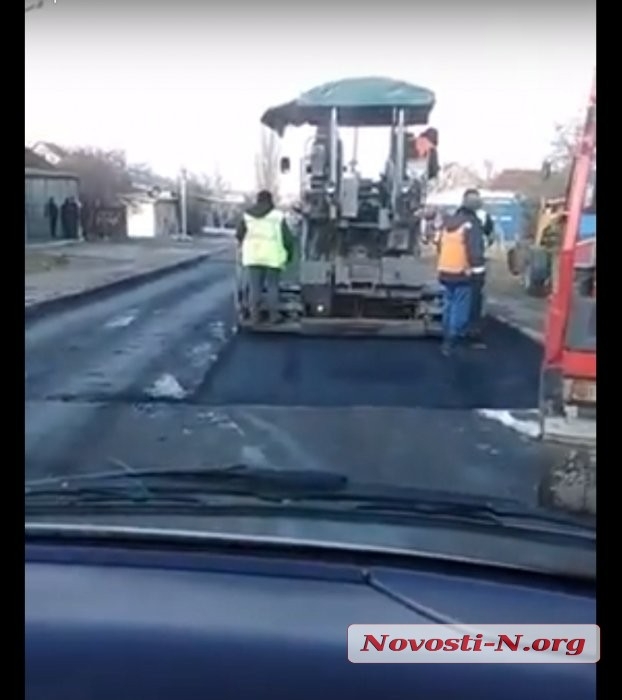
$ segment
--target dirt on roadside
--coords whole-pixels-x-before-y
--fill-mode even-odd
[[[114,243],[93,243],[81,242],[73,246],[25,248],[25,306],[28,307],[65,296],[70,296],[126,279],[165,269],[195,259],[199,260],[218,252],[228,250],[231,245],[227,240],[216,242],[212,240],[193,243],[184,242],[152,245],[134,241],[120,244]]]
[[[542,314],[543,320],[547,304],[547,299],[529,296],[525,291],[521,283],[520,278],[511,274],[509,270],[504,256],[502,257],[494,257],[488,260],[487,265],[487,284],[490,294],[501,298],[515,300],[515,303],[523,306],[533,312],[538,312]]]
[[[69,257],[64,253],[45,251],[34,251],[26,249],[25,254],[25,275],[43,273],[64,268],[69,264]]]
[[[38,276],[51,273],[56,273],[61,272],[65,273],[77,269],[82,270],[87,269],[107,267],[118,263],[117,261],[108,259],[95,255],[87,256],[72,252],[32,251],[27,251],[25,257],[25,274],[26,278],[36,275]]]
[[[592,516],[596,516],[596,448],[555,445],[548,445],[548,451],[552,457],[550,464],[545,472],[539,488],[539,505],[563,512]]]

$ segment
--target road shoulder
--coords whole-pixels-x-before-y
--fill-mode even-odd
[[[487,285],[487,298],[486,302],[487,312],[492,316],[518,330],[535,342],[543,345],[544,339],[544,328],[547,299],[529,297],[522,287],[519,279],[511,275],[504,258],[500,255],[488,260]]]
[[[175,271],[189,267],[231,249],[232,241],[225,237],[185,242],[168,241],[164,243],[147,242],[143,243],[126,242],[120,243],[84,243],[71,246],[39,246],[34,249],[27,248],[25,252],[25,316],[31,317],[46,313],[66,304],[137,285]]]

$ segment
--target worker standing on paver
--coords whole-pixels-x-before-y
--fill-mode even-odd
[[[455,213],[471,223],[473,228],[478,234],[481,240],[480,245],[476,246],[475,254],[478,259],[471,271],[471,296],[467,337],[473,346],[484,347],[482,334],[483,307],[486,272],[485,250],[492,244],[494,237],[494,223],[489,214],[484,210],[480,194],[477,189],[467,189],[464,194],[462,204]]]
[[[436,238],[438,251],[437,268],[438,278],[444,289],[443,312],[443,336],[442,353],[448,356],[454,351],[457,345],[465,339],[468,328],[472,289],[471,279],[472,269],[480,263],[481,232],[465,214],[456,213],[446,219],[444,226]]]
[[[270,323],[277,323],[279,319],[279,284],[281,273],[291,258],[293,251],[293,237],[282,212],[276,209],[270,192],[263,190],[258,193],[256,204],[245,213],[237,229],[236,235],[241,247],[241,262],[248,276],[250,317],[251,323],[256,326],[261,320],[261,306],[265,290],[266,304]]]

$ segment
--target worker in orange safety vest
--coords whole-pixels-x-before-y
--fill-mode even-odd
[[[471,280],[472,270],[478,263],[480,233],[464,215],[456,214],[447,218],[442,229],[435,235],[438,253],[437,266],[438,279],[444,289],[443,308],[443,336],[442,351],[444,355],[451,355],[459,343],[465,339],[468,330],[472,289]]]

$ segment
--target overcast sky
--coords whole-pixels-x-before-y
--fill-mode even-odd
[[[144,162],[169,175],[181,166],[209,173],[219,170],[235,187],[253,187],[253,161],[259,138],[259,117],[267,107],[287,100],[320,83],[351,76],[382,75],[423,85],[435,91],[438,102],[431,121],[440,130],[440,160],[479,164],[489,158],[498,167],[539,167],[552,136],[554,124],[575,116],[586,98],[595,58],[595,0],[518,0],[455,2],[451,0],[385,0],[369,9],[353,0],[295,2],[222,0],[152,2],[139,0],[48,0],[46,8],[26,14],[26,140],[48,140],[67,145],[87,145],[124,148],[131,160]],[[386,156],[387,135],[361,136],[362,164],[367,171],[380,171]],[[301,134],[285,138],[284,154],[299,157]]]

